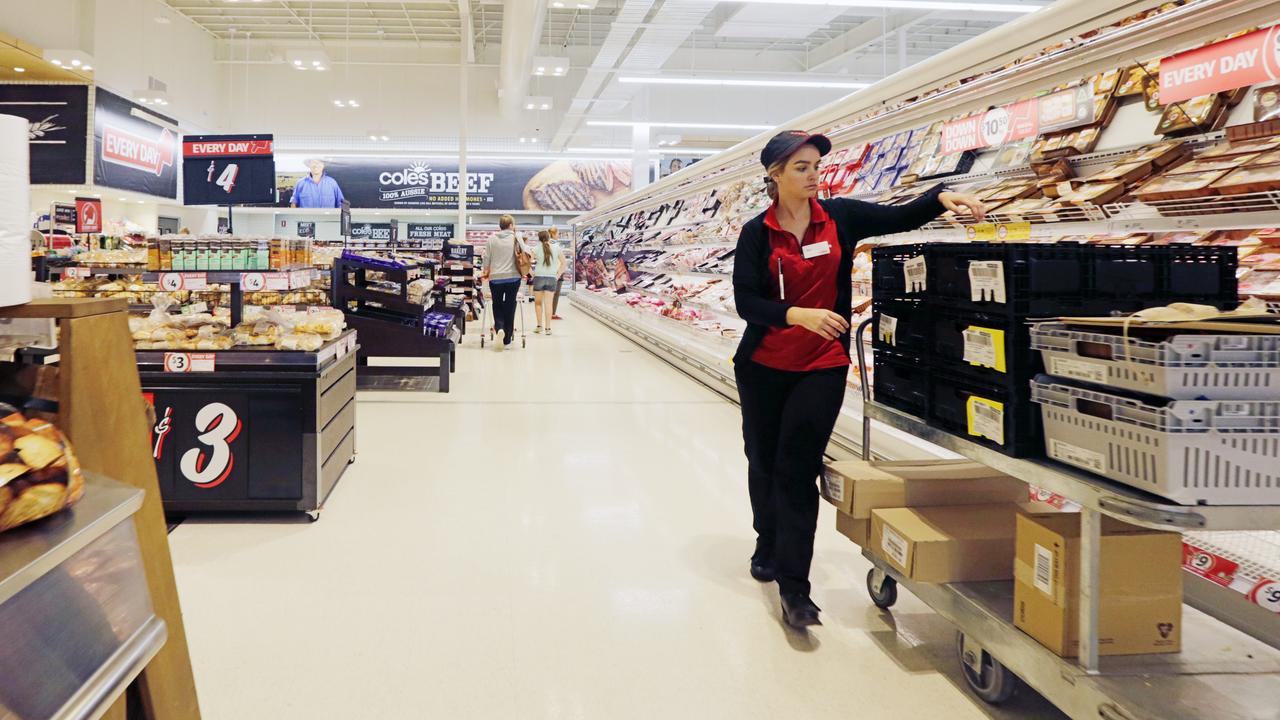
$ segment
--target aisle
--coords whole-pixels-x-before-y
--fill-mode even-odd
[[[950,626],[907,597],[890,618],[871,607],[863,585],[866,566],[850,543],[834,532],[830,508],[824,505],[812,579],[827,624],[806,638],[783,631],[774,585],[758,585],[745,572],[752,541],[736,408],[589,318],[564,307],[555,337],[529,336],[529,348],[498,353],[466,343],[449,395],[362,393],[359,401],[358,456],[316,525],[293,521],[187,520],[170,536],[204,716],[209,720],[558,719],[610,720],[668,718],[1061,718],[1038,700],[1022,698],[1019,713],[991,714],[960,690]]]

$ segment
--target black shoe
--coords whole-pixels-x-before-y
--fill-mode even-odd
[[[750,564],[750,574],[756,580],[763,583],[773,582],[775,579],[775,569],[771,563],[759,561],[753,559]]]
[[[784,621],[791,627],[798,630],[811,626],[822,624],[819,617],[820,609],[807,595],[782,595],[782,609]]]

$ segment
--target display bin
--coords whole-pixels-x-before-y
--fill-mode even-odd
[[[930,425],[1014,457],[1033,457],[1042,454],[1039,412],[1030,399],[1029,383],[1019,383],[1011,378],[1002,383],[981,382],[962,374],[935,367],[930,372],[929,410],[926,417]],[[998,420],[998,431],[982,434]]]
[[[1238,258],[1236,248],[1179,245],[1147,246],[1115,245],[1091,245],[1084,248],[1081,258],[1088,280],[1088,291],[1084,310],[1090,315],[1105,315],[1115,311],[1128,312],[1178,302],[1192,302],[1232,308],[1238,304],[1236,273]]]
[[[1267,505],[1280,503],[1280,401],[1225,401],[1169,400],[1148,396],[1126,396],[1070,384],[1043,375],[1032,382],[1032,398],[1042,409],[1046,455],[1054,459],[1183,504]]]
[[[919,354],[881,349],[876,349],[873,354],[874,370],[873,392],[876,401],[891,407],[923,417],[928,414],[930,387],[929,381],[931,372],[926,360]]]
[[[932,330],[928,308],[922,300],[893,300],[873,303],[872,313],[874,320],[873,347],[897,352],[926,353],[930,350]]]
[[[926,257],[930,298],[948,306],[977,312],[996,313],[1016,317],[1055,317],[1076,312],[1082,308],[1087,290],[1087,278],[1081,260],[1082,246],[1074,243],[1035,244],[1031,243],[977,243],[934,244],[927,247]],[[974,290],[970,274],[998,272],[1003,281],[1004,301],[985,289]],[[999,270],[988,267],[974,267],[972,263],[999,263]]]
[[[874,300],[880,302],[898,300],[920,300],[925,298],[928,280],[927,263],[925,256],[926,244],[908,244],[882,247],[872,249],[872,287]],[[923,257],[926,265],[926,271],[919,284],[907,285],[906,263]]]
[[[968,377],[978,381],[1003,384],[1012,382],[1024,387],[1042,368],[1040,356],[1030,347],[1030,328],[1027,321],[1022,318],[954,309],[935,304],[929,310],[931,343],[928,359],[936,367]],[[985,361],[994,361],[994,367],[986,364],[974,364],[965,358],[970,348]]]
[[[1073,329],[1061,323],[1037,323],[1030,330],[1032,348],[1041,353],[1046,372],[1051,375],[1118,389],[1177,399],[1245,400],[1280,399],[1280,335],[1175,335],[1159,342],[1130,338],[1126,340],[1122,335]]]

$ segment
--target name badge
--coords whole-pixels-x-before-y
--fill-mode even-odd
[[[823,241],[825,242],[814,243],[802,246],[802,254],[805,259],[810,259],[821,256],[828,255],[831,251],[830,241]]]

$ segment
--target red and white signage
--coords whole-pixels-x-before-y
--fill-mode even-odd
[[[1274,26],[1166,58],[1161,61],[1159,74],[1161,103],[1172,103],[1269,81],[1280,79],[1280,26]]]
[[[76,233],[99,233],[103,231],[102,216],[102,207],[101,200],[97,198],[83,198],[77,197],[75,201],[76,209]]]
[[[165,168],[174,164],[173,136],[168,129],[162,129],[157,137],[146,137],[106,123],[103,128],[102,157],[104,161],[151,173],[159,177]]]
[[[273,156],[273,140],[228,140],[212,141],[186,141],[183,145],[183,158],[230,157],[255,156]]]
[[[945,155],[1015,142],[1044,133],[1090,124],[1095,120],[1091,94],[1078,87],[1015,103],[994,108],[983,114],[969,116],[946,124],[942,128],[940,153]]]
[[[1230,587],[1239,567],[1237,563],[1185,543],[1183,543],[1183,565],[1184,569],[1224,587]]]
[[[185,373],[194,372],[214,372],[216,367],[216,355],[212,353],[195,353],[165,352],[163,363],[165,372]]]

